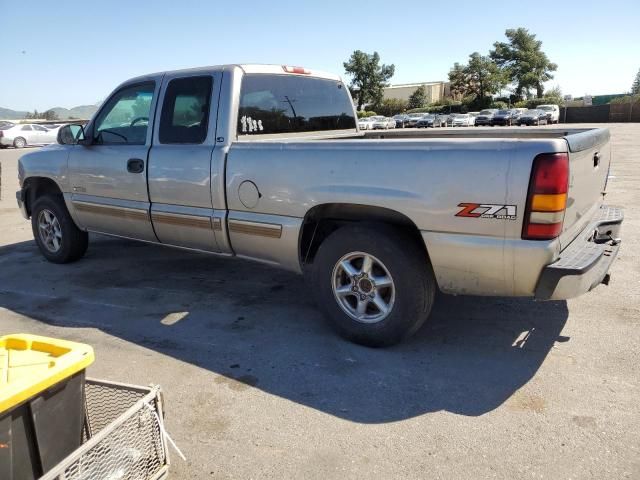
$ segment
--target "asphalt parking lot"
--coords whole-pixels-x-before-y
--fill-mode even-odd
[[[15,206],[17,159],[25,150],[0,150],[2,193],[0,204],[0,333],[33,333],[89,343],[95,348],[97,361],[88,371],[93,377],[138,384],[158,383],[165,389],[168,429],[187,457],[187,463],[172,455],[172,478],[307,478],[311,479],[344,478],[537,478],[568,479],[640,478],[640,124],[610,124],[614,157],[606,202],[626,207],[622,248],[612,270],[611,283],[577,299],[559,302],[534,302],[528,299],[458,297],[440,296],[431,321],[413,339],[397,347],[379,351],[343,342],[326,326],[312,303],[311,294],[300,277],[256,264],[93,235],[86,258],[72,265],[54,265],[46,262],[36,249],[29,223],[23,220]]]

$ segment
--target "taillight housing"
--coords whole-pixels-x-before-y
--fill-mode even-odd
[[[522,232],[522,238],[528,240],[550,240],[558,237],[562,230],[567,200],[569,177],[569,159],[567,153],[553,153],[551,154],[541,154],[534,158],[527,199],[527,204]]]

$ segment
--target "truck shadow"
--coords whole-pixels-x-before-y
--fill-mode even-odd
[[[440,296],[429,322],[413,339],[389,349],[370,349],[351,344],[337,337],[315,309],[308,285],[298,276],[257,264],[104,237],[93,237],[86,259],[71,265],[52,265],[43,260],[32,241],[0,247],[0,306],[47,324],[65,327],[94,327],[131,342],[224,376],[223,380],[243,388],[250,386],[347,420],[364,423],[393,422],[441,410],[469,416],[483,415],[508,401],[513,408],[535,408],[536,402],[512,395],[532,378],[557,342],[569,340],[560,336],[568,315],[566,302],[534,302],[528,299]]]

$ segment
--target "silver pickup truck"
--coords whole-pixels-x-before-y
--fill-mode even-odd
[[[128,80],[113,92],[86,126],[72,125],[60,129],[57,144],[25,155],[20,159],[18,203],[26,219],[31,218],[34,237],[43,255],[52,262],[65,263],[80,259],[88,247],[88,231],[221,255],[257,260],[308,276],[310,291],[340,333],[353,341],[374,346],[394,344],[417,330],[429,315],[437,290],[451,294],[535,297],[539,299],[564,299],[580,295],[609,280],[608,271],[618,251],[622,209],[603,205],[611,154],[607,129],[447,130],[426,134],[408,130],[366,134],[359,132],[349,91],[339,77],[298,67],[253,65],[227,65],[153,74]]]

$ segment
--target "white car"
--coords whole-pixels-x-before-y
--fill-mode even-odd
[[[35,124],[18,124],[0,127],[0,146],[3,148],[10,146],[17,148],[22,148],[29,145],[45,145],[57,142],[57,135],[58,129],[48,129],[43,126]]]
[[[391,118],[383,117],[381,118],[371,117],[375,119],[372,123],[372,128],[375,129],[386,129],[395,128],[396,126],[396,121]]]
[[[370,130],[373,128],[373,124],[375,120],[375,119],[374,119],[370,117],[366,118],[362,118],[358,120],[358,126],[360,130]]]
[[[459,113],[452,115],[450,125],[454,127],[465,126],[475,126],[475,117],[469,114],[463,114]]]
[[[547,122],[553,124],[559,122],[559,116],[560,114],[558,105],[550,104],[546,104],[540,105],[536,109],[544,111],[547,115]]]

